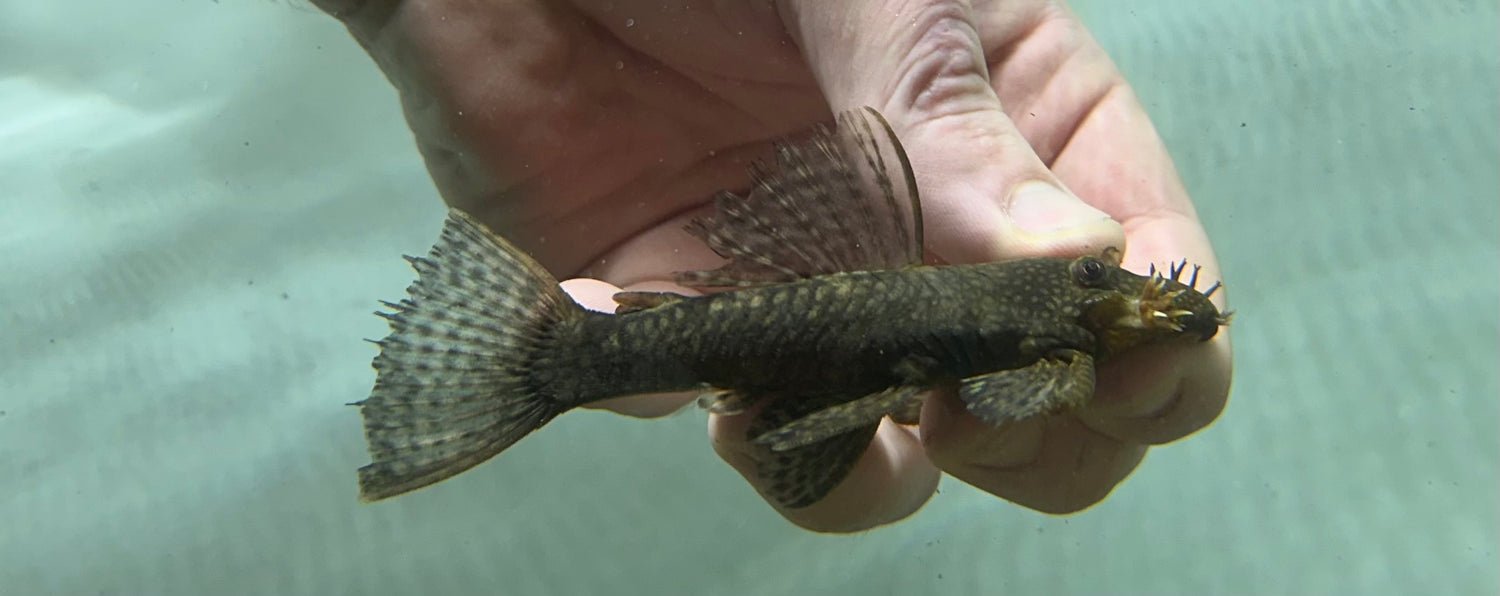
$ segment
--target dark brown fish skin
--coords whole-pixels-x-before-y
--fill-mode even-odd
[[[1182,337],[1209,340],[1225,320],[1207,298],[1176,280],[1137,275],[1115,266],[1109,255],[1076,259],[1044,258],[972,265],[841,273],[689,299],[664,299],[659,306],[613,316],[595,313],[574,320],[530,368],[538,395],[572,406],[631,394],[711,388],[733,392],[749,402],[773,399],[750,425],[750,440],[820,411],[895,388],[936,388],[994,372],[1030,368],[1049,355],[1077,352],[1093,356],[1078,373],[1088,377],[1088,395],[1045,396],[1044,413],[1072,407],[1092,393],[1092,367],[1136,345]],[[812,433],[817,440],[800,440],[797,448],[760,450],[762,489],[773,503],[790,509],[814,504],[837,486],[867,446],[876,428],[867,421],[835,418],[842,426],[801,425],[797,433]],[[1002,420],[1030,415],[1023,405],[1010,406],[1001,398],[977,405]],[[1151,316],[1159,312],[1177,313],[1164,325]],[[1159,299],[1142,310],[1143,296]]]
[[[1055,349],[1075,349],[1102,358],[1157,337],[1141,333],[1125,343],[1103,344],[1096,339],[1110,322],[1088,318],[1089,308],[1139,297],[1150,279],[1094,259],[1105,268],[1104,281],[1087,284],[1077,278],[1074,259],[1042,258],[998,263],[834,274],[798,281],[676,301],[645,310],[612,316],[597,313],[569,322],[574,328],[559,330],[557,344],[541,352],[530,372],[539,393],[571,407],[631,394],[714,388],[764,395],[792,392],[864,395],[902,384],[936,386],[979,374],[1027,365]],[[1212,321],[1218,316],[1211,303],[1203,300],[1193,321]],[[1191,330],[1202,340],[1214,336],[1218,323]]]
[[[756,408],[747,437],[758,450],[757,488],[776,506],[789,509],[815,504],[842,482],[887,416],[915,423],[923,391],[952,383],[971,414],[992,427],[1082,406],[1093,396],[1096,364],[1142,343],[1209,339],[1230,320],[1208,300],[1218,286],[1197,292],[1198,269],[1174,264],[1167,274],[1136,275],[1119,267],[1119,250],[1075,259],[1043,258],[965,266],[922,267],[922,216],[914,175],[892,127],[873,109],[841,113],[838,132],[820,128],[806,143],[778,145],[775,167],[755,168],[748,194],[719,193],[713,216],[694,221],[686,230],[728,261],[718,270],[680,273],[677,281],[691,287],[737,287],[741,290],[692,298],[671,294],[627,292],[616,295],[617,315],[588,312],[568,297],[537,262],[462,212],[451,211],[439,240],[425,258],[409,257],[419,276],[400,303],[387,303],[391,334],[378,342],[376,386],[360,405],[372,462],[359,470],[360,499],[373,502],[440,482],[484,462],[573,407],[624,395],[693,389],[717,392],[700,403],[719,415]]]
[[[1138,344],[1186,338],[1208,340],[1228,321],[1203,294],[1177,280],[1187,265],[1172,268],[1171,277],[1137,275],[1118,267],[1118,252],[1070,260],[1049,258],[945,267],[909,266],[897,269],[836,273],[693,298],[669,294],[626,293],[617,296],[623,314],[590,313],[571,300],[534,260],[462,213],[452,212],[442,238],[427,257],[410,259],[420,276],[400,303],[387,303],[391,334],[378,342],[376,385],[361,406],[372,462],[360,469],[361,500],[376,501],[428,486],[482,463],[568,410],[598,400],[646,392],[705,389],[733,392],[746,404],[773,399],[750,425],[751,438],[773,436],[761,458],[762,491],[776,505],[793,509],[815,503],[838,485],[865,449],[879,421],[865,409],[856,417],[817,418],[843,404],[960,382],[960,396],[981,420],[996,425],[1083,404],[1092,394],[1094,364]],[[785,436],[773,433],[806,419],[819,420]],[[898,401],[875,415],[908,411],[911,403]]]

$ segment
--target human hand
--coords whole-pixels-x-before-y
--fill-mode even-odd
[[[313,0],[344,21],[399,91],[409,124],[444,199],[490,225],[567,281],[563,286],[585,305],[612,310],[610,296],[621,288],[692,292],[666,283],[675,271],[712,268],[719,260],[680,229],[717,190],[744,187],[746,162],[766,155],[769,141],[801,131],[843,109],[867,104],[884,113],[905,145],[922,190],[929,254],[950,263],[1089,253],[1128,243],[1126,268],[1190,258],[1212,279],[1219,275],[1211,247],[1160,140],[1123,79],[1088,33],[1059,0],[860,2],[849,0],[664,4],[634,0],[459,2],[448,0]],[[1138,465],[1149,446],[1176,440],[1208,425],[1224,407],[1230,380],[1229,334],[1197,347],[1143,348],[1101,368],[1094,402],[1072,415],[1027,421],[997,432],[972,418],[953,394],[939,394],[926,400],[920,431],[887,422],[848,480],[815,506],[781,512],[798,525],[822,531],[856,531],[907,517],[931,497],[942,470],[1011,502],[1054,514],[1078,511],[1100,501]],[[755,474],[744,438],[746,417],[715,417],[709,426],[717,452],[754,483]],[[609,408],[634,415],[659,415],[679,408],[689,396],[656,396],[615,400]]]

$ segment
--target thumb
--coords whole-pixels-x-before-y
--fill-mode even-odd
[[[991,84],[983,47],[967,3],[930,0],[923,2],[866,2],[858,0],[783,0],[780,7],[784,23],[799,45],[832,108],[837,111],[867,105],[880,110],[896,130],[910,158],[920,188],[930,251],[947,262],[976,262],[1036,256],[1070,256],[1098,252],[1107,247],[1125,248],[1122,226],[1069,191],[1038,156],[1005,112]]]

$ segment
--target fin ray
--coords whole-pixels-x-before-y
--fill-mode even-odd
[[[966,404],[969,411],[982,421],[992,426],[997,426],[1082,405],[1092,397],[1094,390],[1094,358],[1081,352],[1069,350],[1057,355],[1043,359],[1025,368],[1005,370],[963,379],[959,389],[959,396]]]
[[[561,292],[553,278],[538,263],[459,210],[451,210],[440,238],[426,257],[408,257],[419,278],[408,289],[408,297],[398,303],[385,303],[392,311],[381,314],[392,327],[389,335],[376,343],[381,350],[372,363],[378,375],[368,398],[356,404],[363,416],[371,463],[359,469],[360,499],[370,503],[436,483],[485,462],[568,408],[537,393],[527,375],[531,359],[546,345],[558,324],[583,314],[582,308]]]
[[[888,123],[871,108],[840,113],[836,132],[820,127],[811,138],[800,143],[779,143],[776,148],[776,170],[761,167],[752,168],[753,186],[745,197],[724,191],[716,196],[714,216],[696,219],[686,229],[730,262],[715,270],[678,273],[679,284],[702,287],[756,286],[839,272],[899,268],[922,263],[922,225],[920,200],[908,158]],[[892,167],[900,169],[902,185],[896,185],[889,171]]]
[[[851,401],[828,407],[758,436],[753,442],[770,447],[774,451],[783,451],[804,446],[866,426],[879,423],[883,417],[893,412],[905,409],[910,402],[920,403],[922,388],[913,386],[898,386]]]
[[[759,436],[812,413],[848,401],[849,395],[793,395],[777,399],[762,409],[748,429],[747,438],[762,451],[758,458],[759,491],[779,506],[792,509],[807,507],[823,499],[843,481],[867,449],[878,428],[878,424],[863,426],[810,444],[776,452],[754,442]]]

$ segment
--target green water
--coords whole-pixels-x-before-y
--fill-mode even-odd
[[[1477,2],[1081,2],[1075,7],[1127,75],[1160,128],[1217,247],[1236,303],[1236,386],[1227,412],[1210,430],[1153,453],[1111,500],[1081,515],[1056,519],[1011,506],[953,480],[911,521],[859,536],[805,534],[774,515],[708,447],[699,411],[645,424],[598,413],[573,413],[486,466],[439,489],[378,506],[357,505],[352,470],[366,460],[354,402],[369,389],[371,348],[357,340],[385,333],[372,301],[398,295],[412,275],[397,255],[425,251],[444,215],[387,83],[336,22],[300,4],[242,1],[28,2],[0,1],[0,505],[0,594],[1494,594],[1500,587],[1500,455],[1497,359],[1500,355],[1500,104],[1497,5]]]

